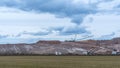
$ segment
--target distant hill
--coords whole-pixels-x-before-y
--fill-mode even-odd
[[[31,44],[23,44],[25,43],[21,44],[0,44],[0,55],[119,55],[120,53],[120,38],[114,38],[110,40],[92,40],[76,41],[64,41],[54,40],[50,41],[52,40],[41,40],[35,43]]]

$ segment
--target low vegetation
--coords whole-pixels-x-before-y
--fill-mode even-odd
[[[120,56],[0,56],[0,68],[119,68],[120,66]]]

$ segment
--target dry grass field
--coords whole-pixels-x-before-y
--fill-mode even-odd
[[[0,56],[0,68],[120,68],[120,56]]]

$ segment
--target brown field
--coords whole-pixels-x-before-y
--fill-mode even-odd
[[[120,68],[120,56],[0,56],[0,68]]]

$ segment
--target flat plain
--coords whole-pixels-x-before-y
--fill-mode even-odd
[[[0,56],[0,68],[120,68],[120,56]]]

